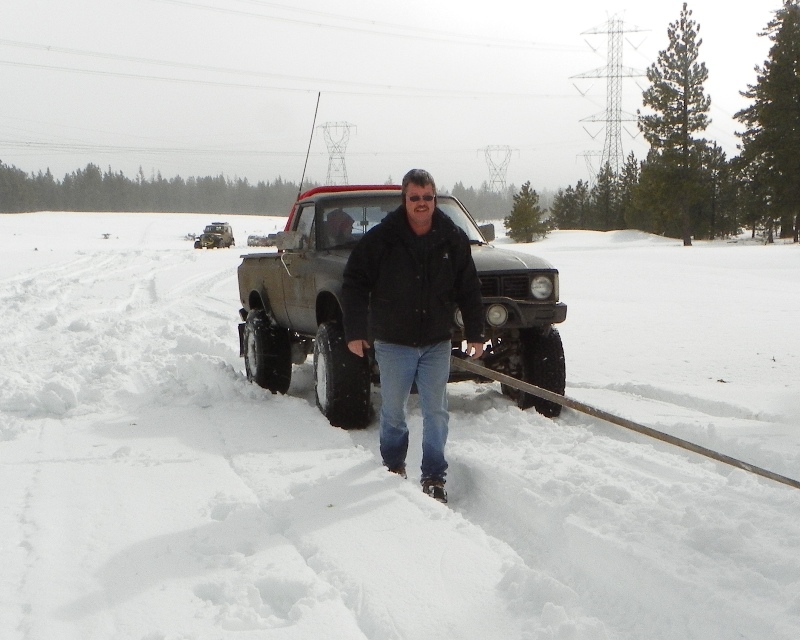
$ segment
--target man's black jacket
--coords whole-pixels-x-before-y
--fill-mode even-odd
[[[415,235],[407,221],[405,210],[402,206],[387,215],[381,223],[369,231],[353,250],[343,275],[343,309],[346,340],[378,340],[409,346],[420,346],[451,340],[456,307],[461,309],[465,327],[465,337],[468,342],[484,342],[483,311],[479,280],[467,236],[438,208],[434,211],[431,231],[420,239]]]

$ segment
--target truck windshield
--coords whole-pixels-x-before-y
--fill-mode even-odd
[[[338,248],[351,247],[371,228],[380,223],[387,214],[399,206],[401,199],[397,196],[382,195],[365,197],[337,198],[326,202],[322,202],[317,211],[320,233],[318,237],[322,248]],[[447,196],[438,196],[436,205],[464,231],[471,242],[485,242],[472,219],[456,200]]]

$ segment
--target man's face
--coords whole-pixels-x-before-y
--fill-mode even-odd
[[[435,207],[434,190],[432,185],[420,186],[413,183],[408,184],[405,196],[405,204],[407,215],[412,226],[425,226],[429,224]]]

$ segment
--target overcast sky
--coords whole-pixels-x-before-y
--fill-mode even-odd
[[[271,181],[278,177],[297,182],[302,174],[319,92],[320,98],[306,178],[324,183],[330,159],[323,124],[350,124],[344,162],[350,183],[397,181],[409,167],[430,169],[442,189],[450,189],[457,180],[476,187],[491,178],[484,151],[488,146],[512,148],[505,180],[518,186],[529,179],[535,189],[556,189],[590,178],[585,158],[603,150],[603,124],[584,121],[606,109],[606,80],[573,77],[607,65],[607,35],[602,33],[611,17],[621,17],[625,30],[622,65],[643,72],[667,45],[667,26],[679,18],[681,0],[534,2],[530,0],[406,0],[397,3],[374,0],[24,0],[4,1],[0,35],[0,160],[31,173],[49,168],[58,179],[91,162],[133,177],[141,166],[147,178],[159,170],[164,177],[219,175]],[[705,134],[732,156],[736,153],[734,113],[747,104],[738,94],[755,80],[754,66],[766,60],[770,41],[759,35],[780,5],[780,0],[752,0],[734,5],[718,0],[693,0],[688,4],[701,28],[700,60],[708,66],[712,125]],[[635,115],[646,77],[623,80],[622,109]],[[626,122],[622,134],[623,150],[643,158],[647,149],[633,122]]]

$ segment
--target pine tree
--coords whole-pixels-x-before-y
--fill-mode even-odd
[[[704,199],[705,213],[702,217],[702,222],[705,226],[703,233],[706,237],[713,239],[719,236],[726,236],[738,233],[739,227],[736,209],[736,188],[731,165],[726,159],[726,155],[718,144],[707,145],[704,153],[702,166],[704,178],[704,186],[708,195]]]
[[[591,219],[587,227],[592,229],[605,231],[624,228],[624,223],[620,203],[620,181],[608,162],[598,174],[596,185],[591,189]]]
[[[35,200],[34,209],[39,210],[54,211],[59,210],[61,204],[59,199],[60,195],[57,184],[49,168],[45,172],[39,171],[35,178],[33,187],[35,194]]]
[[[550,210],[551,218],[554,227],[561,230],[574,229],[586,229],[589,218],[590,200],[589,185],[584,181],[580,179],[574,187],[569,186],[565,189],[559,189],[554,197],[552,206]]]
[[[515,242],[531,242],[536,239],[545,237],[549,229],[547,222],[542,219],[544,213],[539,205],[539,197],[535,190],[531,190],[529,181],[522,185],[521,191],[513,196],[513,206],[510,215],[504,218],[504,225],[507,231],[507,235]]]
[[[710,107],[710,98],[706,96],[703,86],[709,75],[704,63],[698,63],[699,48],[703,41],[697,37],[700,27],[692,18],[692,13],[684,2],[679,19],[668,27],[669,48],[660,52],[656,62],[646,70],[650,86],[643,92],[643,103],[655,113],[645,115],[639,114],[638,126],[651,147],[648,162],[663,165],[650,176],[669,181],[671,188],[659,190],[665,195],[669,195],[671,199],[662,202],[662,213],[667,219],[675,214],[685,244],[690,245],[693,232],[692,212],[701,197],[699,168],[700,156],[705,140],[697,138],[696,134],[705,130],[710,123],[707,113]]]
[[[767,192],[771,211],[765,222],[769,228],[773,219],[780,220],[781,237],[792,237],[797,243],[800,224],[800,5],[797,0],[783,0],[783,5],[761,35],[769,37],[773,43],[763,67],[756,67],[757,81],[755,85],[749,85],[743,96],[754,102],[734,116],[748,128],[740,136],[742,140],[742,161],[751,168],[750,174],[757,173],[759,182]]]
[[[639,183],[640,175],[640,165],[632,151],[630,152],[621,170],[619,181],[619,203],[620,213],[622,217],[622,224],[621,228],[631,228],[630,219],[634,218],[634,195]]]
[[[559,188],[554,198],[552,206],[550,210],[552,222],[557,229],[576,229],[574,216],[575,208],[573,204],[575,189],[570,185],[565,189]]]
[[[13,213],[31,211],[34,197],[28,176],[21,170],[14,166],[9,166],[0,161],[0,213]]]

